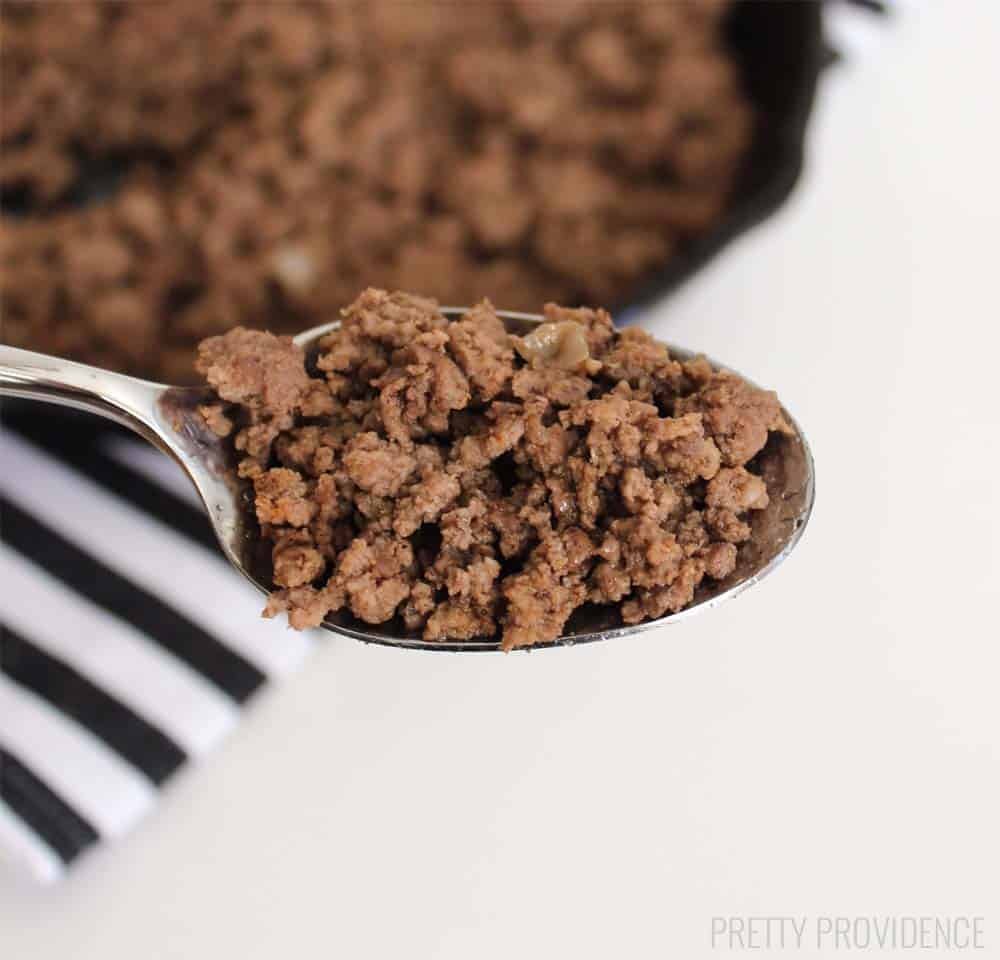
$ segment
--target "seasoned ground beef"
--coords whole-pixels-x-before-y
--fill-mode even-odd
[[[74,1],[70,3],[5,0],[0,6],[0,176],[3,198],[0,274],[4,342],[177,382],[190,381],[196,342],[240,324],[282,333],[317,325],[369,285],[426,291],[444,302],[468,304],[487,290],[508,309],[531,309],[548,298],[568,303],[619,302],[719,221],[751,140],[752,113],[725,41],[724,19],[731,0],[365,0],[361,2]],[[493,390],[491,336],[452,332],[450,355],[482,394]],[[422,373],[431,392],[430,380],[449,375],[446,366]],[[446,410],[419,413],[425,429]]]
[[[735,567],[739,545],[750,538],[749,513],[768,506],[767,486],[751,467],[771,431],[790,432],[776,397],[698,359],[680,363],[641,329],[615,330],[607,311],[545,305],[543,323],[524,336],[510,335],[487,300],[450,322],[431,299],[368,288],[342,315],[340,328],[322,338],[311,358],[288,339],[239,328],[201,342],[197,366],[219,398],[201,408],[211,430],[231,437],[241,456],[238,473],[252,483],[261,535],[271,546],[274,590],[265,615],[286,612],[294,628],[317,626],[327,614],[343,609],[373,625],[398,618],[399,627],[431,640],[457,641],[500,635],[505,649],[555,640],[576,608],[585,603],[618,605],[625,624],[662,616],[690,604],[703,578],[724,579]]]

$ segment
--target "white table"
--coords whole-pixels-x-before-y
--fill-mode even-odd
[[[988,951],[1000,951],[1000,903],[995,890],[1000,808],[997,611],[1000,539],[998,364],[1000,304],[1000,138],[995,101],[1000,4],[971,1],[911,8],[867,54],[830,72],[819,97],[805,181],[783,214],[736,246],[646,322],[666,337],[725,359],[778,391],[810,435],[818,464],[818,504],[811,528],[793,560],[762,587],[710,616],[626,642],[508,657],[418,655],[330,639],[299,674],[259,698],[235,737],[208,763],[183,773],[155,814],[131,836],[84,859],[58,887],[43,890],[0,873],[0,956],[6,960],[225,958],[694,958],[724,955],[710,943],[713,916],[982,915]]]

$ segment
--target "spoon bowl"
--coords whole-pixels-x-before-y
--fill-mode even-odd
[[[0,394],[60,404],[91,412],[126,426],[170,456],[181,466],[199,493],[225,558],[265,595],[272,591],[269,550],[259,537],[250,490],[236,476],[233,450],[207,427],[197,408],[213,397],[206,388],[168,386],[57,358],[0,344]],[[722,581],[704,581],[691,604],[678,612],[637,624],[623,625],[616,606],[583,605],[574,612],[559,639],[520,649],[534,649],[616,638],[679,622],[716,606],[760,582],[788,556],[799,541],[810,517],[815,491],[814,466],[807,440],[792,416],[783,409],[793,434],[772,433],[763,451],[754,459],[771,497],[767,509],[752,512],[752,538],[740,547],[735,570]],[[499,651],[499,637],[465,641],[428,641],[405,631],[397,619],[378,625],[368,624],[343,611],[328,616],[322,626],[332,632],[383,645],[434,651]],[[539,315],[497,311],[509,332],[523,334],[544,320]],[[317,350],[320,339],[340,325],[338,320],[300,333],[293,340],[308,353]],[[683,361],[696,355],[692,352],[667,344],[672,356]],[[450,319],[463,315],[465,308],[441,308]],[[713,367],[726,369],[709,357]]]

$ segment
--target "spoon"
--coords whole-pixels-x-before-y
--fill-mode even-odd
[[[208,430],[196,408],[211,397],[207,388],[164,385],[0,344],[0,395],[51,402],[93,413],[126,426],[170,456],[181,466],[198,491],[226,559],[265,595],[272,590],[267,554],[261,555],[252,499],[246,486],[236,478],[234,458],[224,441]],[[721,581],[703,581],[692,603],[677,613],[633,625],[622,625],[615,606],[585,605],[574,612],[559,639],[523,650],[616,638],[677,622],[716,606],[761,581],[787,557],[798,542],[810,516],[814,498],[814,465],[805,435],[785,410],[793,435],[773,433],[757,460],[771,499],[768,508],[752,513],[753,538],[740,547],[735,571]],[[322,626],[333,632],[384,645],[427,650],[500,650],[500,638],[455,642],[429,641],[405,633],[395,624],[369,625],[343,611],[329,615]],[[536,315],[497,311],[510,332],[522,334],[544,320]],[[339,320],[302,332],[293,340],[307,352],[317,347],[320,338],[339,326]],[[680,360],[690,359],[694,353],[667,345],[671,355]],[[465,308],[441,308],[445,316],[461,317]]]

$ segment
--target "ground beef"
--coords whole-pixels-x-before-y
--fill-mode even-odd
[[[0,187],[3,203],[0,285],[5,342],[176,382],[190,381],[195,343],[239,324],[286,334],[318,324],[366,285],[426,290],[444,302],[467,305],[486,291],[508,309],[532,309],[542,302],[624,302],[673,257],[682,255],[722,218],[751,140],[753,117],[725,37],[729,0],[671,2],[567,0],[368,0],[364,2],[232,3],[221,0],[25,2],[6,0],[0,6]],[[491,399],[506,383],[507,367],[493,368],[493,335],[484,328],[476,341],[454,329],[449,353],[478,399]],[[369,361],[385,364],[389,345],[379,341]]]
[[[304,369],[304,354],[286,338],[280,338],[268,333],[262,334],[241,329],[234,331],[226,341],[212,339],[204,341],[198,348],[197,369],[223,400],[244,405],[266,413],[269,418],[282,419],[299,406],[303,393],[312,385]]]
[[[488,300],[451,322],[427,298],[369,289],[342,313],[340,328],[324,337],[311,358],[289,340],[240,327],[201,343],[198,363],[219,399],[201,407],[207,424],[243,454],[239,472],[252,484],[261,536],[270,544],[275,588],[265,614],[287,612],[293,627],[317,626],[329,614],[344,608],[368,624],[391,621],[427,640],[460,641],[499,635],[505,649],[555,640],[582,603],[616,605],[626,624],[662,616],[690,604],[703,578],[724,579],[734,570],[739,546],[751,536],[749,515],[768,506],[768,488],[751,463],[772,430],[788,431],[776,397],[699,359],[680,363],[641,329],[616,332],[606,311],[545,306],[544,322],[525,336],[510,335]]]

